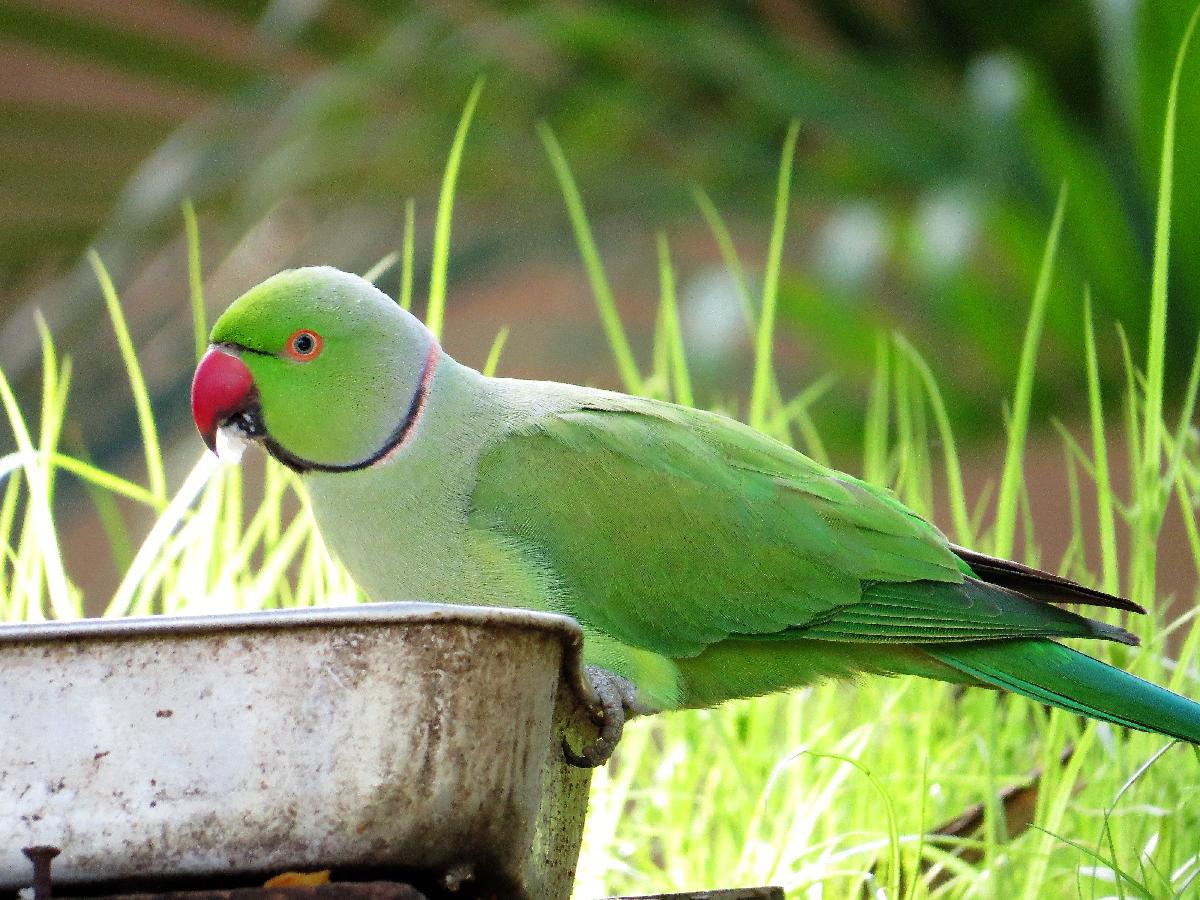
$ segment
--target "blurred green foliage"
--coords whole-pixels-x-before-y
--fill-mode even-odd
[[[711,4],[617,0],[584,3],[177,0],[159,5],[0,0],[0,37],[15,75],[0,96],[0,149],[11,214],[0,218],[0,295],[11,314],[23,301],[43,305],[62,343],[73,347],[103,320],[101,297],[76,255],[93,241],[127,285],[158,271],[157,290],[132,291],[130,319],[136,341],[188,335],[179,202],[196,200],[210,270],[246,254],[213,297],[215,307],[282,264],[328,262],[361,271],[398,242],[406,197],[416,197],[419,235],[428,235],[441,168],[463,100],[481,72],[488,81],[464,160],[451,275],[451,309],[456,281],[528,279],[547,267],[575,264],[581,303],[586,292],[555,181],[533,126],[548,121],[571,163],[623,307],[646,306],[635,348],[646,357],[655,289],[654,232],[665,228],[678,251],[684,337],[716,329],[716,349],[697,354],[699,391],[736,391],[748,373],[747,337],[704,304],[705,291],[736,304],[732,291],[707,277],[720,261],[692,195],[702,185],[725,216],[753,276],[765,254],[776,160],[788,121],[802,122],[779,307],[793,382],[831,369],[843,376],[842,393],[861,402],[877,330],[900,329],[930,356],[964,430],[996,429],[1055,197],[1063,181],[1070,187],[1062,250],[1047,317],[1037,408],[1074,417],[1082,358],[1080,298],[1090,283],[1106,371],[1119,371],[1113,322],[1125,323],[1135,348],[1143,342],[1160,126],[1171,62],[1192,4],[1178,0],[1017,0],[1001,7],[983,0],[765,0]],[[1200,319],[1200,256],[1185,251],[1200,227],[1200,64],[1193,55],[1185,73],[1179,125],[1169,375],[1179,383]],[[151,388],[160,399],[182,393],[188,372],[171,351],[148,363]],[[104,446],[122,440],[102,388],[84,412],[85,435]],[[19,370],[34,359],[25,315],[0,335],[4,364]],[[119,364],[86,351],[81,364],[102,385],[120,383]],[[857,417],[827,413],[820,423],[835,444],[858,431]],[[539,371],[534,362],[508,357],[518,372]],[[535,317],[543,298],[531,293],[524,303]],[[586,375],[543,368],[539,375],[567,378]]]

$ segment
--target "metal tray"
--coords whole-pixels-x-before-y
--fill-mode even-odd
[[[135,884],[186,876],[271,875],[290,868],[403,869],[491,885],[506,896],[569,897],[587,801],[589,773],[563,763],[561,737],[570,732],[576,745],[594,735],[585,711],[594,697],[580,670],[581,631],[569,618],[520,610],[404,603],[199,617],[170,617],[0,626],[0,890],[30,884],[30,865],[21,848],[49,844],[63,851],[53,864],[56,884]]]

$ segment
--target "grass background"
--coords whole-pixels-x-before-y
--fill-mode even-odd
[[[755,0],[726,4],[469,0],[391,3],[380,0],[159,0],[156,12],[91,0],[0,0],[0,185],[0,359],[24,404],[36,403],[39,360],[32,310],[39,309],[86,377],[75,380],[70,436],[107,468],[123,470],[137,435],[119,355],[94,337],[106,328],[105,307],[84,249],[97,247],[119,285],[169,455],[185,424],[187,321],[180,201],[192,197],[204,232],[211,311],[280,268],[319,261],[362,272],[399,242],[412,196],[418,237],[417,283],[428,281],[440,170],[464,99],[480,72],[489,84],[474,123],[455,230],[451,351],[480,364],[498,327],[535,316],[540,327],[515,331],[505,354],[505,373],[617,386],[619,375],[583,303],[572,241],[535,123],[550,123],[579,179],[634,350],[647,361],[655,312],[656,231],[669,231],[695,393],[707,406],[748,390],[749,356],[736,317],[703,329],[736,293],[719,262],[696,187],[721,211],[758,297],[779,149],[789,121],[799,119],[789,237],[779,265],[777,377],[791,395],[817,372],[837,372],[828,400],[809,411],[831,455],[850,466],[861,441],[857,408],[870,381],[875,332],[899,329],[919,348],[939,347],[939,382],[964,448],[969,482],[988,468],[972,448],[997,438],[997,401],[1013,384],[1027,298],[1061,182],[1071,183],[1032,400],[1035,414],[1069,417],[1084,350],[1077,310],[1080,283],[1090,283],[1098,329],[1122,321],[1134,348],[1145,347],[1162,105],[1191,3],[1174,0],[1013,0],[1005,5],[939,0]],[[1184,176],[1174,188],[1177,231],[1166,371],[1168,391],[1181,392],[1200,315],[1200,263],[1185,241],[1200,228],[1200,183]],[[1200,167],[1200,123],[1183,114],[1176,143],[1181,173]],[[1100,374],[1109,397],[1121,391],[1121,350],[1108,340],[1100,341]],[[1181,83],[1181,110],[1199,109],[1200,58],[1191,57]],[[106,593],[116,576],[94,559],[79,559]],[[80,499],[68,483],[63,504]],[[395,271],[380,282],[395,293]]]
[[[1200,760],[1187,748],[997,695],[908,679],[872,679],[633,723],[613,763],[597,773],[577,896],[772,882],[812,897],[1169,897],[1194,895],[1200,871]],[[1141,343],[1095,327],[1085,283],[1074,284],[1075,302],[1051,305],[1065,217],[1081,193],[1077,184],[1061,190],[1034,269],[1017,378],[1006,407],[1006,444],[991,487],[973,491],[963,482],[951,412],[939,389],[937,350],[884,331],[868,343],[871,372],[860,473],[929,515],[941,496],[949,512],[941,524],[956,541],[1023,558],[1084,581],[1124,592],[1151,610],[1146,618],[1126,624],[1143,639],[1143,648],[1092,647],[1097,654],[1148,679],[1200,697],[1194,605],[1173,606],[1156,595],[1156,548],[1165,514],[1173,504],[1182,518],[1193,566],[1200,572],[1200,535],[1194,513],[1200,475],[1192,418],[1200,369],[1193,354],[1178,401],[1167,401],[1168,297],[1176,117],[1184,54],[1178,49],[1161,128],[1154,243]],[[84,597],[62,561],[55,500],[67,478],[87,486],[123,576],[105,615],[270,608],[359,599],[355,587],[324,551],[295,476],[268,462],[260,481],[202,455],[181,480],[169,479],[149,395],[116,289],[98,254],[92,259],[132,393],[146,472],[125,478],[63,448],[71,439],[66,407],[72,386],[72,361],[58,355],[48,328],[41,326],[41,399],[37,416],[25,413],[5,378],[0,391],[17,450],[1,458],[0,611],[5,619],[71,618],[84,612]],[[794,125],[783,141],[765,267],[756,274],[740,259],[715,203],[697,195],[753,335],[753,378],[748,397],[729,396],[717,405],[820,459],[829,455],[814,413],[828,390],[827,378],[785,396],[773,360],[798,129]],[[688,403],[698,396],[682,334],[670,235],[656,235],[660,296],[649,359],[638,359],[630,344],[564,148],[548,126],[539,133],[559,185],[617,371],[629,391]],[[1022,467],[1046,321],[1073,320],[1085,365],[1071,374],[1089,415],[1081,432],[1059,425],[1073,539],[1060,559],[1040,555]],[[480,93],[477,85],[460,120],[439,191],[425,318],[436,330],[444,323],[452,206],[464,145]],[[367,275],[397,275],[401,302],[412,305],[417,270],[412,207],[399,250]],[[202,259],[195,215],[186,208],[197,354],[203,345]],[[1122,391],[1114,398],[1101,377],[1100,359],[1114,353],[1124,361]],[[941,836],[934,829],[978,804],[981,827]],[[135,539],[120,510],[130,503],[153,511],[153,524]],[[1005,788],[1025,784],[1032,826],[1002,797]],[[1111,471],[1108,448],[1123,443],[1129,471]],[[1085,522],[1100,533],[1099,555],[1086,553]],[[489,367],[503,366],[503,332],[489,354]],[[1095,504],[1083,503],[1082,485],[1091,485]]]

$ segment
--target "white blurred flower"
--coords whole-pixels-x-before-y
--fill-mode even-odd
[[[884,263],[889,247],[891,236],[883,214],[875,204],[859,201],[842,206],[834,210],[821,229],[817,242],[817,267],[824,279],[838,288],[847,289],[859,288],[876,276]]]
[[[713,267],[701,271],[688,281],[683,291],[680,314],[680,325],[690,359],[699,364],[718,364],[734,354],[748,338],[747,320],[735,280],[724,267]]]
[[[1025,94],[1025,79],[1016,60],[1009,54],[998,52],[984,55],[974,60],[966,71],[966,93],[973,106],[986,117],[996,119],[1010,118],[1020,104]]]
[[[944,189],[925,194],[914,215],[912,242],[915,264],[928,277],[942,277],[959,268],[975,246],[978,237],[980,220],[978,205],[974,197],[960,189]]]

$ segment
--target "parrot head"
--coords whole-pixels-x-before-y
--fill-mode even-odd
[[[273,457],[296,471],[344,471],[364,468],[387,458],[404,444],[422,408],[440,355],[438,343],[422,323],[366,280],[328,267],[309,267],[277,273],[236,300],[212,327],[210,347],[194,374],[191,397],[194,423],[210,449],[217,451],[218,435],[260,441]]]

